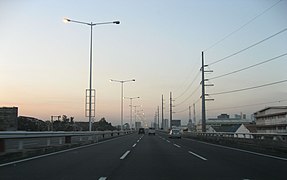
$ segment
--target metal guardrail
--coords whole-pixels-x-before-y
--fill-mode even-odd
[[[128,130],[130,131],[90,131],[92,132],[87,131],[59,132],[46,131],[44,132],[38,132],[16,131],[6,131],[0,132],[0,153],[13,152],[22,151],[26,149],[40,148],[54,146],[61,146],[69,144],[80,144],[96,142],[105,138],[110,138],[114,136],[118,136],[132,133],[134,131]]]
[[[287,141],[287,133],[238,133],[220,132],[211,132],[213,133],[205,132],[184,132],[185,135],[197,136],[212,137],[234,138],[247,139],[259,139],[264,140],[264,139],[280,141]]]

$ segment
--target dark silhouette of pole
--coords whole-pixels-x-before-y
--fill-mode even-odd
[[[204,71],[205,73],[204,69],[205,65],[204,64],[204,53],[202,50],[202,65],[201,69],[202,73],[202,79],[201,83],[202,87],[202,94],[201,99],[202,97],[202,132],[206,132],[206,118],[205,103],[205,82]]]
[[[170,130],[172,127],[172,92],[170,92]]]
[[[164,114],[164,109],[163,104],[164,106],[163,102],[164,100],[163,97],[164,98],[162,94],[162,125],[161,127],[163,128]]]

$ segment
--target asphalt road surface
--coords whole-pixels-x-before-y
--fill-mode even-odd
[[[270,179],[274,180],[281,179],[287,179],[287,159],[278,157],[255,153],[238,149],[215,145],[184,138],[180,139],[169,139],[166,134],[158,133],[154,136],[133,134],[112,139],[95,144],[51,154],[39,157],[27,159],[20,162],[14,162],[0,165],[0,179],[4,180],[8,179],[15,180],[19,179],[64,180],[78,179],[83,180],[103,180],[107,179],[132,180],[142,180],[164,179],[168,180],[189,179],[193,180],[216,179],[222,180],[226,179],[231,180],[259,180]]]

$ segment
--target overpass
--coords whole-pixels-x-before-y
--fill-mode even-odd
[[[66,144],[70,144],[68,148],[23,159],[2,163],[0,166],[0,179],[62,179],[120,179],[238,179],[242,180],[253,179],[286,179],[287,158],[280,155],[273,155],[251,151],[245,149],[237,148],[211,143],[207,141],[186,135],[180,139],[169,139],[167,133],[159,132],[154,136],[144,135],[135,133],[125,132],[105,132],[101,134],[80,134],[56,133],[55,137],[48,137],[52,135],[46,134],[47,138],[40,137],[41,142],[47,145],[47,139],[50,139],[50,147],[54,143],[59,142],[62,138],[62,147]],[[31,149],[31,142],[27,143],[24,139],[22,142],[22,152],[27,147]],[[81,146],[72,146],[76,141],[93,142],[91,143],[81,143]],[[14,147],[13,143],[9,142],[4,145]],[[36,134],[29,138],[36,138]],[[68,136],[68,142],[64,141]],[[103,139],[99,139],[100,135]],[[22,141],[18,139],[17,142]]]

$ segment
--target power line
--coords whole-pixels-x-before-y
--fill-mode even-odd
[[[178,106],[182,104],[188,100],[190,98],[197,92],[200,87],[200,85],[198,85],[198,87],[192,92],[190,96],[189,96],[184,100],[180,103],[179,103],[174,106]]]
[[[174,112],[175,113],[181,113],[186,111],[189,110],[189,107],[183,110]]]
[[[184,110],[173,112],[175,113],[179,113],[184,112],[190,109],[188,108],[190,107],[184,109]],[[197,104],[201,98],[199,98],[193,103],[196,104]]]
[[[262,85],[251,87],[245,88],[234,90],[222,92],[215,93],[209,94],[212,95],[218,95],[231,93],[243,91],[254,89],[264,87],[273,85],[282,83],[287,82],[287,80],[281,80],[283,81],[279,81],[275,82]]]
[[[193,80],[182,94],[181,93],[178,97],[174,98],[175,100],[183,96],[189,89],[198,77],[200,73],[200,71],[198,71],[198,72]]]
[[[216,79],[226,76],[236,73],[252,68],[268,62],[272,61],[287,55],[287,53],[285,53],[283,54],[278,56],[267,60],[261,62],[247,67],[237,70],[224,74],[217,76],[209,78],[209,80]]]
[[[180,83],[181,85],[177,87],[178,88],[173,91],[176,92],[177,92],[182,89],[181,86],[185,86],[183,85],[187,84],[187,82],[189,78],[193,73],[193,71],[194,73],[197,68],[198,70],[197,66],[198,67],[196,64],[195,66],[193,66],[192,70],[190,72],[186,77],[185,80]]]
[[[226,109],[233,109],[245,107],[252,106],[263,105],[273,103],[277,103],[286,102],[287,100],[277,100],[279,101],[275,101],[260,103],[254,104],[240,105],[242,106],[227,107],[217,108],[206,110],[208,111],[212,111]]]
[[[249,24],[255,20],[259,17],[266,13],[267,12],[275,6],[280,2],[283,0],[279,0],[279,1],[273,4],[273,5],[266,9],[262,12],[253,18],[249,20],[249,21],[244,24],[237,29],[233,31],[224,37],[220,40],[216,42],[209,47],[204,50],[205,51],[206,51],[214,47],[218,44],[226,39],[237,32],[242,29]]]
[[[207,65],[210,66],[217,63],[227,59],[238,54],[243,52],[251,48],[264,42],[265,41],[266,41],[286,31],[287,29],[287,28],[284,28],[284,29],[266,38],[251,45],[241,50],[227,56],[221,59],[215,61]]]

